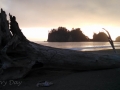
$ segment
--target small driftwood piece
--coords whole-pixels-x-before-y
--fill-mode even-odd
[[[103,28],[107,33],[108,35],[108,40],[112,47],[115,53],[117,54],[117,52],[116,52],[114,44],[109,32],[105,29]]]

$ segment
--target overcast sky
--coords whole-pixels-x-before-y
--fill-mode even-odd
[[[101,28],[105,28],[109,30],[113,39],[119,35],[120,35],[120,0],[0,0],[0,8],[3,8],[6,12],[7,14],[10,13],[13,15],[15,15],[22,31],[32,40],[34,39],[32,38],[39,40],[45,40],[47,39],[48,29],[56,28],[60,26],[61,26],[65,27],[69,29],[76,28],[81,28],[82,31],[87,35],[91,37],[94,31],[95,32],[102,30]],[[37,35],[32,35],[33,33],[32,29],[34,29],[34,33]],[[37,33],[40,31],[41,35]],[[36,29],[39,29],[39,31],[38,30]]]

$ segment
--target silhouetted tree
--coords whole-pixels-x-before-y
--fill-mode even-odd
[[[120,42],[120,36],[118,36],[115,41],[118,42]]]
[[[49,32],[48,37],[48,41],[51,42],[67,42],[69,37],[69,31],[64,27],[58,27],[58,29],[54,29]]]
[[[104,42],[106,41],[107,43],[108,39],[107,35],[103,32],[99,32],[98,34],[94,33],[93,36],[93,41]]]
[[[84,35],[80,29],[81,28],[75,28],[77,29],[72,29],[70,33],[70,35],[72,39],[73,42],[86,41],[90,40],[89,39],[88,37]]]

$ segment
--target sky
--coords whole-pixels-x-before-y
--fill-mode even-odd
[[[113,40],[118,36],[120,36],[120,0],[0,0],[0,8],[4,8],[2,9],[5,10],[7,14],[11,13],[14,16],[16,16],[16,19],[22,31],[27,38],[32,41],[46,41],[48,37],[48,33],[51,29],[56,28],[57,28],[60,26],[65,27],[70,30],[73,28],[81,28],[82,32],[87,36],[90,38],[92,38],[94,32],[97,33],[104,30],[101,28],[103,28],[107,29],[110,33]]]

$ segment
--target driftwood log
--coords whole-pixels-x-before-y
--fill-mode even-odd
[[[99,54],[91,53],[76,51],[71,50],[54,48],[37,44],[28,40],[27,39],[23,34],[20,29],[18,24],[16,20],[16,17],[9,14],[10,19],[10,23],[6,18],[6,13],[1,8],[0,19],[0,80],[15,79],[22,78],[30,71],[32,67],[36,65],[36,62],[41,62],[40,65],[41,68],[41,63],[43,63],[43,67],[48,68],[71,69],[69,70],[90,70],[101,69],[112,68],[116,68],[120,67],[120,56],[116,54],[113,55],[109,54]]]

